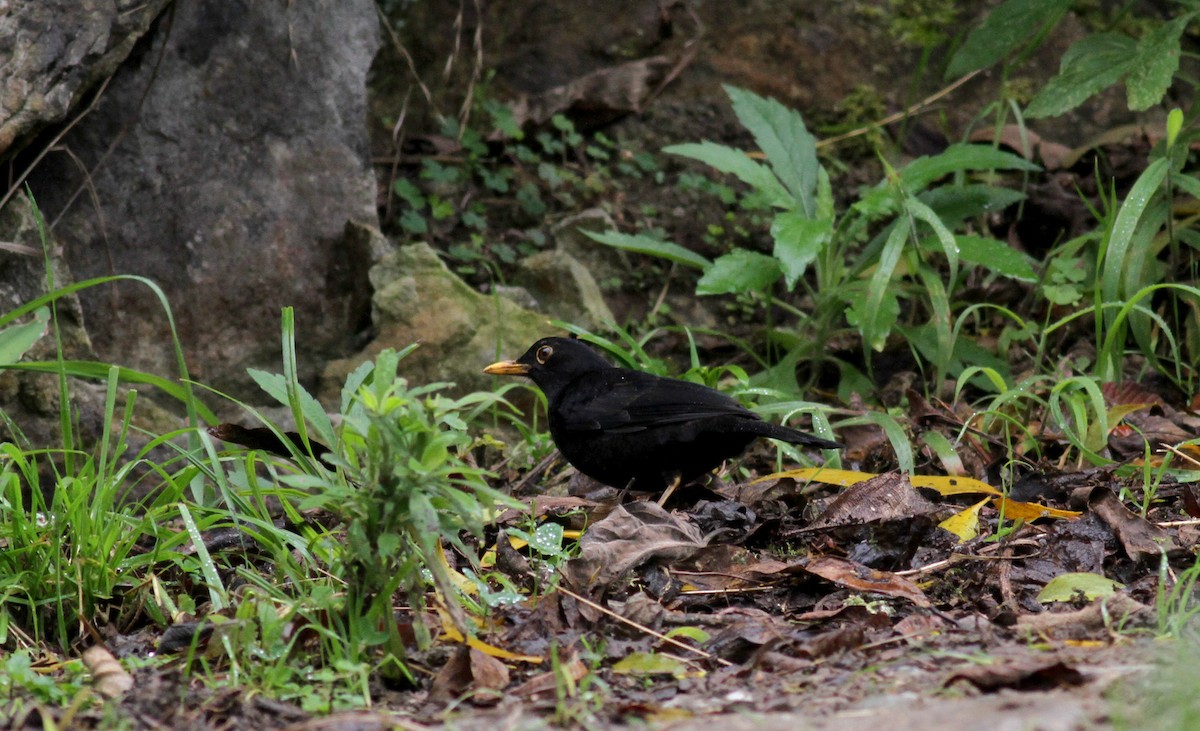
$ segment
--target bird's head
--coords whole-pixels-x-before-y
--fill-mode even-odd
[[[559,337],[550,337],[536,341],[519,359],[494,363],[486,367],[483,372],[492,375],[521,375],[531,378],[546,396],[549,401],[554,401],[564,387],[578,377],[587,373],[614,367],[582,341]]]

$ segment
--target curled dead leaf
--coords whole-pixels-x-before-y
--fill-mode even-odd
[[[1060,661],[1049,663],[1043,661],[1035,662],[1024,661],[992,665],[976,665],[954,674],[943,683],[947,687],[961,680],[967,681],[983,692],[993,692],[1003,689],[1011,689],[1021,691],[1044,691],[1056,688],[1077,686],[1086,682],[1086,676],[1076,669]]]
[[[931,603],[920,588],[912,582],[891,572],[873,569],[849,560],[830,556],[801,560],[800,565],[810,573],[850,589],[910,600],[919,607],[930,607]]]
[[[132,676],[126,671],[112,654],[103,645],[96,645],[84,651],[82,658],[85,665],[92,674],[93,678],[93,685],[100,694],[108,698],[119,698],[133,688],[134,682]]]
[[[567,563],[563,570],[563,575],[570,585],[592,591],[606,587],[630,570],[654,560],[675,562],[685,560],[708,543],[697,527],[675,516],[653,502],[645,501],[617,507],[604,519],[589,528],[580,541],[580,555]]]
[[[1174,545],[1171,538],[1163,529],[1128,510],[1113,491],[1106,486],[1099,486],[1092,489],[1088,496],[1088,505],[1092,512],[1111,529],[1121,543],[1128,556],[1135,561],[1155,560]]]

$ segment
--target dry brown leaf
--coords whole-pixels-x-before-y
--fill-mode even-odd
[[[1088,497],[1088,504],[1093,513],[1111,529],[1121,543],[1129,557],[1135,561],[1155,560],[1173,545],[1170,537],[1163,529],[1128,510],[1108,487],[1099,486],[1092,489]]]
[[[653,502],[644,501],[616,507],[609,516],[589,528],[580,540],[580,555],[567,563],[563,569],[563,576],[571,586],[591,592],[608,586],[630,570],[654,560],[677,562],[686,559],[708,543],[697,527],[678,518]]]
[[[913,487],[907,477],[898,473],[886,473],[846,488],[806,529],[813,530],[845,525],[852,525],[910,519],[919,516],[929,515],[939,511],[940,507],[921,496]]]
[[[960,680],[966,680],[983,692],[993,692],[1003,689],[1011,689],[1021,691],[1044,691],[1057,688],[1081,685],[1086,681],[1086,677],[1079,671],[1059,661],[1049,663],[1039,659],[1030,660],[1026,660],[993,665],[976,665],[954,674],[945,681],[944,685],[949,686]]]
[[[443,666],[434,678],[429,691],[429,700],[439,703],[446,703],[467,693],[472,691],[472,701],[480,705],[492,705],[500,700],[500,693],[509,683],[509,671],[503,663],[477,650],[463,646],[459,648]]]
[[[1120,626],[1129,629],[1153,624],[1156,618],[1154,610],[1122,593],[1118,593],[1110,597],[1101,598],[1080,610],[1069,612],[1049,612],[1021,615],[1017,621],[1017,628],[1059,639],[1083,638],[1106,632],[1113,626]]]
[[[572,658],[560,664],[558,670],[547,671],[533,677],[510,691],[509,695],[519,698],[527,698],[544,693],[554,693],[561,678],[568,678],[573,682],[578,682],[588,675],[588,668],[577,656]]]

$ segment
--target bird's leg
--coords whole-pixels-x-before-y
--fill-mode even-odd
[[[679,486],[681,481],[681,477],[680,473],[676,472],[673,475],[671,482],[658,500],[657,503],[660,507],[664,505],[668,499]]]
[[[624,488],[618,493],[616,500],[616,505],[622,505],[626,499],[627,495],[636,481],[636,476],[635,478],[631,478]]]

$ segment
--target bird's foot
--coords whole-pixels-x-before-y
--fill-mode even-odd
[[[679,486],[681,482],[681,477],[678,473],[673,476],[673,479],[656,503],[661,507],[664,506],[666,502],[669,498]]]

